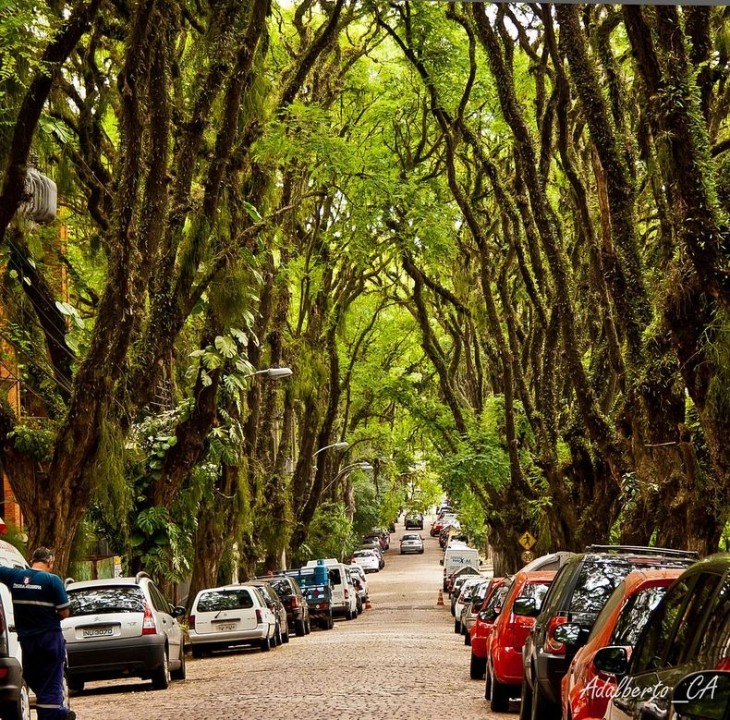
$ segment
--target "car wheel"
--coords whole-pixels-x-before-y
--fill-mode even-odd
[[[273,641],[273,646],[278,647],[282,645],[283,641],[280,625],[277,624],[275,630]]]
[[[531,720],[532,695],[532,690],[527,680],[523,678],[521,693],[521,698],[519,720]]]
[[[459,634],[461,631],[461,625],[460,620],[456,619],[454,625],[454,633]]]
[[[21,685],[17,699],[13,702],[3,703],[0,707],[0,716],[5,720],[30,720],[31,716],[29,693],[27,685],[23,682]]]
[[[470,678],[473,680],[480,680],[484,678],[486,666],[486,659],[478,657],[472,651],[471,655],[470,668]]]
[[[306,634],[306,625],[304,619],[300,619],[295,621],[294,626],[295,632],[297,636],[302,636]]]
[[[167,647],[163,651],[163,657],[161,665],[155,670],[152,676],[152,685],[154,689],[161,690],[168,688],[171,679]]]
[[[171,680],[186,680],[186,663],[184,647],[181,641],[180,648],[180,655],[179,659],[180,663],[179,668],[171,672]]]
[[[331,614],[328,616],[327,623],[327,629],[330,630],[334,628],[334,618]]]
[[[499,682],[495,679],[493,674],[491,674],[491,692],[490,707],[493,712],[507,712],[509,708],[510,690],[510,686]]]
[[[267,652],[271,650],[272,644],[272,639],[268,634],[265,638],[260,641],[260,647],[263,652]]]
[[[471,645],[471,636],[469,632],[465,630],[464,635],[464,643],[467,647]]]
[[[288,628],[287,626],[287,631],[281,634],[281,639],[284,644],[288,644],[290,640]]]
[[[194,646],[192,648],[192,655],[194,659],[201,659],[204,655],[204,654],[203,650]]]
[[[490,668],[485,657],[485,676],[486,674],[485,683],[485,690],[484,694],[485,700],[489,701],[491,698],[491,686],[492,685]]]
[[[311,620],[312,619],[308,618],[305,625],[305,634],[307,635],[311,633]]]

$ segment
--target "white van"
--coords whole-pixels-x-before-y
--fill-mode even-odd
[[[479,550],[463,545],[451,545],[446,548],[442,562],[444,567],[443,572],[443,590],[448,591],[448,577],[456,571],[466,566],[470,566],[478,570],[480,565],[479,558]]]
[[[357,607],[357,593],[352,582],[347,566],[333,558],[309,560],[305,567],[326,566],[329,571],[332,588],[332,598],[331,605],[333,614],[344,615],[347,620],[356,618],[358,614]]]

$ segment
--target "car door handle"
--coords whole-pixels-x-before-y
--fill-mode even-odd
[[[647,701],[641,709],[639,716],[640,720],[665,720],[667,716],[667,711],[664,709],[659,707],[652,701]]]

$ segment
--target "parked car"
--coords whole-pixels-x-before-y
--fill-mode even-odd
[[[594,656],[594,663],[599,672],[608,673],[620,679],[621,685],[609,703],[605,717],[609,720],[625,720],[629,718],[665,718],[669,716],[672,693],[676,696],[677,685],[685,675],[701,670],[730,670],[730,554],[715,554],[698,562],[683,573],[668,589],[648,619],[633,651],[626,645],[615,645],[602,648]],[[688,708],[679,710],[680,717],[717,719],[727,717],[726,697],[713,699],[711,714],[691,714]],[[693,687],[693,699],[699,700],[699,683]]]
[[[252,645],[260,647],[262,651],[269,651],[275,644],[279,622],[274,612],[268,605],[259,587],[246,584],[235,584],[202,590],[195,597],[188,619],[188,631],[191,643],[193,657],[200,658],[205,652],[245,645]]]
[[[523,674],[522,657],[522,648],[529,633],[555,575],[556,571],[539,571],[535,572],[518,572],[509,583],[501,611],[494,624],[487,646],[487,662],[485,692],[485,698],[489,699],[491,710],[495,712],[504,712],[508,710],[510,697],[520,695]]]
[[[461,621],[462,611],[466,604],[470,602],[473,596],[477,591],[479,585],[488,583],[489,579],[479,574],[479,576],[474,576],[466,580],[463,585],[454,605],[454,632],[458,634],[462,633],[462,628]]]
[[[249,580],[247,584],[259,588],[268,608],[273,612],[277,620],[277,629],[274,640],[275,647],[289,641],[288,620],[287,611],[278,594],[271,583],[269,582],[269,578]]]
[[[419,513],[410,513],[406,516],[404,526],[406,530],[411,529],[416,529],[423,530],[423,514]]]
[[[136,576],[75,582],[67,581],[66,589],[70,602],[71,616],[62,620],[61,625],[66,642],[68,662],[68,685],[70,690],[82,692],[86,681],[133,676],[150,679],[154,689],[166,689],[171,680],[185,679],[186,673],[183,633],[177,619],[185,614],[185,608],[172,606],[145,572],[140,572]]]
[[[698,558],[696,553],[662,548],[622,546],[591,545],[584,552],[571,557],[559,571],[546,597],[541,611],[525,643],[523,654],[524,673],[520,719],[559,720],[561,712],[561,682],[573,657],[581,645],[585,643],[585,638],[579,639],[569,648],[555,636],[557,628],[568,621],[581,626],[587,634],[618,583],[630,572],[637,569],[678,568],[686,567]]]
[[[30,692],[23,678],[22,671],[22,655],[16,630],[11,592],[5,584],[0,583],[0,717],[4,720],[30,720]],[[0,565],[20,569],[28,568],[28,564],[20,552],[12,544],[0,539]]]
[[[458,522],[455,515],[451,514],[447,514],[438,517],[432,524],[430,530],[430,535],[434,537],[438,536],[440,532],[444,527],[452,524]]]
[[[490,586],[490,582],[485,582],[476,586],[476,589],[466,601],[463,606],[461,613],[461,632],[465,639],[464,644],[468,646],[471,641],[471,637],[470,630],[476,621],[476,617],[483,603]]]
[[[408,533],[403,535],[400,541],[400,554],[413,553],[424,554],[424,545],[422,536],[419,534],[412,534]]]
[[[562,681],[562,695],[563,717],[568,717],[572,720],[585,720],[604,716],[609,700],[616,688],[616,679],[599,672],[593,662],[595,655],[602,647],[610,645],[634,646],[651,612],[663,596],[667,588],[681,573],[680,569],[633,571],[620,583],[598,616],[585,645],[579,649]],[[558,638],[562,636],[566,644],[570,644],[573,637],[578,638],[583,631],[581,627],[566,623],[556,630]]]
[[[493,628],[494,623],[500,613],[506,592],[509,579],[504,577],[500,577],[491,579],[481,608],[477,614],[476,620],[470,631],[471,658],[470,665],[470,677],[475,680],[484,678],[487,660],[487,644]]]
[[[273,576],[266,576],[259,579],[268,581],[277,593],[286,610],[288,631],[293,632],[298,636],[302,636],[311,632],[311,625],[309,607],[305,596],[298,582],[295,578],[280,572]]]
[[[332,629],[334,625],[331,600],[332,600],[332,588],[328,569],[323,566],[321,567],[299,568],[288,570],[286,574],[296,579],[304,593],[308,606],[310,617],[321,629]]]
[[[374,550],[362,549],[354,551],[351,557],[351,563],[356,564],[366,573],[378,572],[380,569],[380,558]]]
[[[357,589],[361,597],[364,604],[369,598],[369,587],[365,572],[359,564],[352,564],[349,569],[354,580],[356,577],[360,582],[361,587]]]
[[[375,549],[382,553],[382,549],[380,539],[378,536],[363,536],[361,544],[361,549]]]
[[[481,575],[482,573],[474,567],[470,566],[466,566],[455,572],[450,578],[448,585],[448,593],[451,598],[451,614],[454,615],[454,606],[459,593],[463,584],[468,578]]]

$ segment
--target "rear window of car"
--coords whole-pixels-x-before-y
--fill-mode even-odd
[[[374,553],[371,551],[366,550],[362,550],[360,551],[356,551],[353,553],[353,557],[366,558],[371,558],[376,557]]]
[[[76,590],[68,589],[68,595],[72,614],[76,616],[104,613],[130,613],[145,612],[145,599],[141,588],[137,586],[112,586],[99,588],[84,588]]]
[[[628,598],[619,615],[609,644],[613,645],[632,646],[636,644],[640,633],[647,621],[650,614],[667,591],[667,586],[646,588]]]
[[[536,601],[536,610],[540,611],[546,595],[550,587],[551,583],[546,581],[542,581],[538,582],[529,582],[524,585],[519,594],[519,598],[530,598]]]
[[[616,587],[633,568],[629,563],[613,561],[584,562],[571,600],[569,610],[573,613],[580,613],[588,615],[597,615],[602,609],[612,594]]]
[[[403,541],[408,540],[418,540],[419,536],[415,534],[406,534],[408,535],[403,535],[402,539]]]
[[[287,579],[281,578],[277,578],[273,577],[268,580],[275,590],[280,596],[287,596],[293,594],[293,590],[291,584]]]
[[[331,582],[334,584],[341,584],[342,580],[340,570],[339,568],[330,568],[329,570]]]
[[[255,605],[249,592],[245,589],[233,589],[227,590],[205,591],[199,598],[197,606],[197,612],[215,612],[223,610],[250,609]]]

